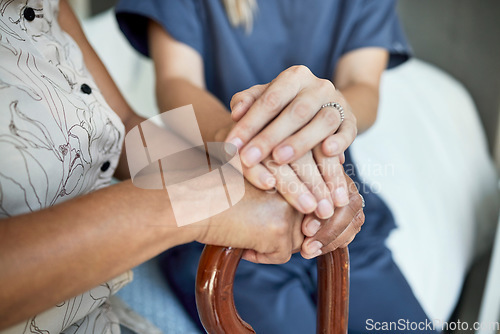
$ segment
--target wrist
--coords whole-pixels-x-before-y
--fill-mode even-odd
[[[131,216],[136,216],[136,223],[137,233],[144,233],[144,237],[152,244],[156,244],[163,251],[176,246],[194,241],[198,236],[199,232],[189,226],[178,226],[173,210],[172,203],[166,190],[158,190],[142,189],[134,185],[131,179],[124,181],[120,185],[127,187],[119,192],[128,198],[123,203],[128,203]]]

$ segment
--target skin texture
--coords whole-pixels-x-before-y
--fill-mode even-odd
[[[180,228],[176,226],[168,196],[165,191],[143,190],[136,187],[130,182],[125,153],[121,155],[115,176],[126,181],[95,192],[40,211],[2,220],[0,227],[0,287],[0,315],[0,331],[108,280],[174,246],[193,241],[248,249],[245,253],[245,259],[265,263],[279,263],[287,261],[293,252],[300,250],[309,257],[308,241],[319,239],[323,246],[322,253],[347,244],[359,229],[362,213],[357,191],[348,187],[350,201],[330,219],[322,220],[318,233],[311,233],[308,222],[313,221],[295,210],[278,194],[266,194],[247,183],[245,197],[234,207],[206,221]],[[212,96],[203,89],[203,79],[199,59],[194,59],[188,54],[186,60],[190,65],[186,72],[169,63],[157,64],[157,73],[159,100],[163,109],[168,110],[182,105],[194,103],[195,110],[213,109],[213,114],[197,114],[199,123],[210,125],[201,129],[205,140],[212,141],[235,126],[224,107]],[[132,111],[87,41],[68,4],[61,0],[59,20],[62,28],[75,40],[82,50],[85,62],[109,105],[120,117],[128,131],[144,120]],[[163,57],[173,57],[177,51],[167,50]],[[295,170],[300,166],[300,162],[288,167]],[[186,51],[188,47],[180,45]]]
[[[149,35],[150,54],[155,64],[157,102],[162,111],[170,110],[188,104],[193,104],[196,115],[204,141],[224,141],[233,127],[238,125],[231,118],[230,113],[218,99],[205,89],[203,70],[203,62],[200,55],[187,45],[178,42],[166,33],[160,25],[150,22]],[[330,183],[332,187],[344,189],[344,197],[334,198],[326,191],[315,194],[303,181],[300,174],[291,181],[299,183],[299,191],[286,194],[282,193],[296,209],[303,213],[310,213],[316,211],[319,202],[324,199],[329,203],[330,210],[325,214],[316,213],[323,218],[327,218],[333,214],[333,205],[339,206],[346,205],[348,201],[345,180],[342,173],[334,179],[326,180],[318,175],[314,180],[315,184],[323,183],[323,189]],[[292,171],[293,167],[284,167],[279,176],[263,164],[257,164],[251,167],[243,166],[246,179],[255,186],[264,190],[272,189],[280,180],[288,179],[282,174]],[[310,156],[294,162],[300,164],[316,165],[316,161]]]
[[[356,123],[356,115],[349,113],[350,105],[340,92],[336,91],[331,82],[314,77],[310,71],[303,66],[296,66],[284,71],[272,83],[252,87],[235,95],[231,103],[235,115],[233,120],[219,100],[206,90],[202,57],[194,49],[174,39],[158,23],[150,22],[149,29],[150,54],[155,63],[157,100],[161,110],[169,110],[192,102],[205,141],[231,141],[235,133],[250,132],[265,138],[260,143],[276,141],[257,119],[254,115],[271,111],[264,108],[272,109],[272,115],[286,119],[287,109],[281,110],[291,99],[299,104],[305,115],[313,117],[309,110],[317,111],[320,106],[306,107],[308,101],[317,101],[317,96],[311,92],[318,91],[327,102],[337,98],[346,110],[346,118],[337,133],[329,137],[322,143],[309,143],[302,156],[289,164],[280,164],[270,155],[251,167],[244,166],[244,176],[254,185],[262,189],[271,189],[262,180],[274,179],[273,183],[278,191],[297,210],[308,215],[313,213],[317,217],[324,218],[320,222],[320,228],[310,226],[311,219],[303,220],[303,231],[321,232],[322,239],[318,241],[314,233],[309,233],[310,237],[303,245],[302,254],[309,258],[320,254],[317,241],[327,249],[354,237],[359,228],[353,227],[346,230],[347,238],[339,233],[326,233],[335,225],[339,225],[337,232],[344,231],[349,224],[359,226],[356,222],[361,205],[356,201],[349,212],[353,215],[349,218],[343,215],[343,221],[329,220],[333,212],[326,209],[320,215],[318,203],[324,200],[335,207],[335,211],[350,204],[350,197],[359,197],[356,190],[350,190],[341,164],[343,160],[342,153],[352,141],[357,132]],[[363,49],[344,56],[338,80],[352,98],[352,104],[358,108],[365,107],[364,99],[373,95],[378,98],[378,84],[379,77],[367,79],[349,69],[354,66],[353,61],[359,61],[358,56],[365,60],[372,57],[379,58],[373,61],[373,73],[381,73],[385,67],[386,51],[378,49]],[[316,115],[321,119],[327,118],[334,129],[338,128],[340,121],[339,113],[331,108],[326,108]],[[372,98],[366,109],[361,114],[364,124],[368,122],[363,115],[376,113],[376,104],[372,105],[376,99]],[[313,195],[316,200],[314,207],[305,207],[301,200],[306,195]],[[324,146],[331,146],[327,141],[332,141],[338,144],[338,150],[333,154],[325,154]],[[300,173],[301,167],[308,166],[309,173]],[[378,83],[372,86],[363,83],[366,81]],[[295,185],[295,191],[288,191],[290,185]],[[244,100],[244,107],[239,103]],[[334,117],[326,117],[327,113]],[[246,121],[245,117],[253,121]],[[285,140],[291,140],[292,136]]]
[[[300,249],[304,237],[301,231],[302,216],[290,206],[277,194],[267,194],[247,184],[245,196],[239,203],[230,209],[205,221],[181,228],[177,228],[166,191],[143,190],[136,188],[129,180],[121,183],[44,210],[3,220],[0,226],[0,261],[2,268],[0,275],[0,284],[5,288],[0,290],[0,315],[0,329],[6,328],[114,277],[171,247],[192,241],[252,249],[257,256],[253,260],[265,263],[286,263],[294,250]]]
[[[129,179],[120,183],[95,192],[40,211],[4,219],[0,225],[0,287],[0,331],[98,285],[153,257],[168,248],[193,241],[252,249],[258,254],[255,259],[275,263],[282,262],[289,258],[293,250],[299,250],[304,237],[300,231],[302,216],[294,210],[277,194],[268,194],[247,185],[245,197],[233,208],[206,221],[180,228],[176,226],[167,193],[163,191],[143,190],[134,186]],[[129,129],[145,120],[133,113],[124,100],[102,64],[86,40],[76,18],[65,1],[60,2],[60,23],[63,29],[72,36],[81,48],[87,65],[108,102]],[[122,178],[129,177],[125,157],[122,157],[116,175]],[[268,215],[277,218],[270,221]]]
[[[240,138],[245,146],[242,152],[243,157],[252,146],[258,146],[266,157],[270,153],[279,164],[287,163],[304,154],[326,138],[323,151],[325,155],[332,156],[341,154],[352,142],[358,133],[366,131],[375,121],[377,113],[379,85],[381,76],[387,65],[388,51],[378,48],[364,48],[347,53],[341,58],[337,65],[333,81],[315,78],[305,66],[295,66],[283,72],[271,84],[254,86],[233,96],[231,103],[232,119],[239,122],[228,136],[228,141],[232,141],[234,137]],[[318,110],[323,104],[333,100],[344,107],[345,119],[341,125],[338,113],[327,109]],[[279,150],[287,146],[295,147],[295,156],[280,160]],[[336,148],[332,149],[333,144]]]

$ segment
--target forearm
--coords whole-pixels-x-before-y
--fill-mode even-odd
[[[216,135],[221,128],[232,126],[233,122],[227,109],[216,97],[206,90],[205,83],[203,59],[197,51],[175,40],[157,23],[150,21],[148,28],[149,51],[155,65],[156,87],[157,100],[160,112],[166,112],[175,108],[192,104],[194,109],[201,132],[204,141],[224,140]],[[172,124],[172,128],[182,128],[185,124]]]
[[[363,132],[373,125],[376,119],[378,107],[380,82],[382,74],[387,66],[389,55],[387,50],[380,48],[362,48],[350,52],[341,57],[337,65],[333,81],[337,89],[340,90],[351,107],[353,112],[357,119],[358,134]]]
[[[338,89],[340,90],[351,107],[354,114],[356,116],[358,129],[358,134],[362,133],[370,128],[375,122],[377,115],[379,97],[378,88],[372,86],[368,84],[361,83],[358,83]]]
[[[0,273],[0,315],[0,329],[5,328],[92,288],[110,279],[143,262],[168,248],[194,240],[198,230],[193,228],[183,229],[176,226],[166,191],[139,190],[128,181],[41,211],[5,219],[0,223],[0,261],[2,269]]]
[[[192,104],[194,109],[204,142],[221,141],[225,139],[220,137],[220,131],[231,126],[233,122],[227,109],[219,100],[205,89],[197,86],[185,79],[179,78],[168,78],[163,79],[158,79],[156,91],[158,103],[161,113],[185,105]],[[182,127],[183,123],[176,126]]]

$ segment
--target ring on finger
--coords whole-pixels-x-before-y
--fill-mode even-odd
[[[327,107],[332,107],[336,109],[339,112],[341,121],[340,120],[341,125],[345,118],[344,110],[342,106],[338,103],[334,102],[330,102],[325,104],[320,107],[319,111]]]

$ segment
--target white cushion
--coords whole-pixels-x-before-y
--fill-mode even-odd
[[[480,252],[490,245],[498,208],[497,178],[492,160],[488,154],[486,140],[473,101],[462,85],[441,70],[414,58],[399,67],[383,74],[379,115],[375,125],[357,138],[352,148],[353,156],[364,180],[380,193],[392,210],[399,228],[391,234],[388,243],[395,259],[427,313],[433,319],[448,320],[458,299],[466,272],[476,251]]]

